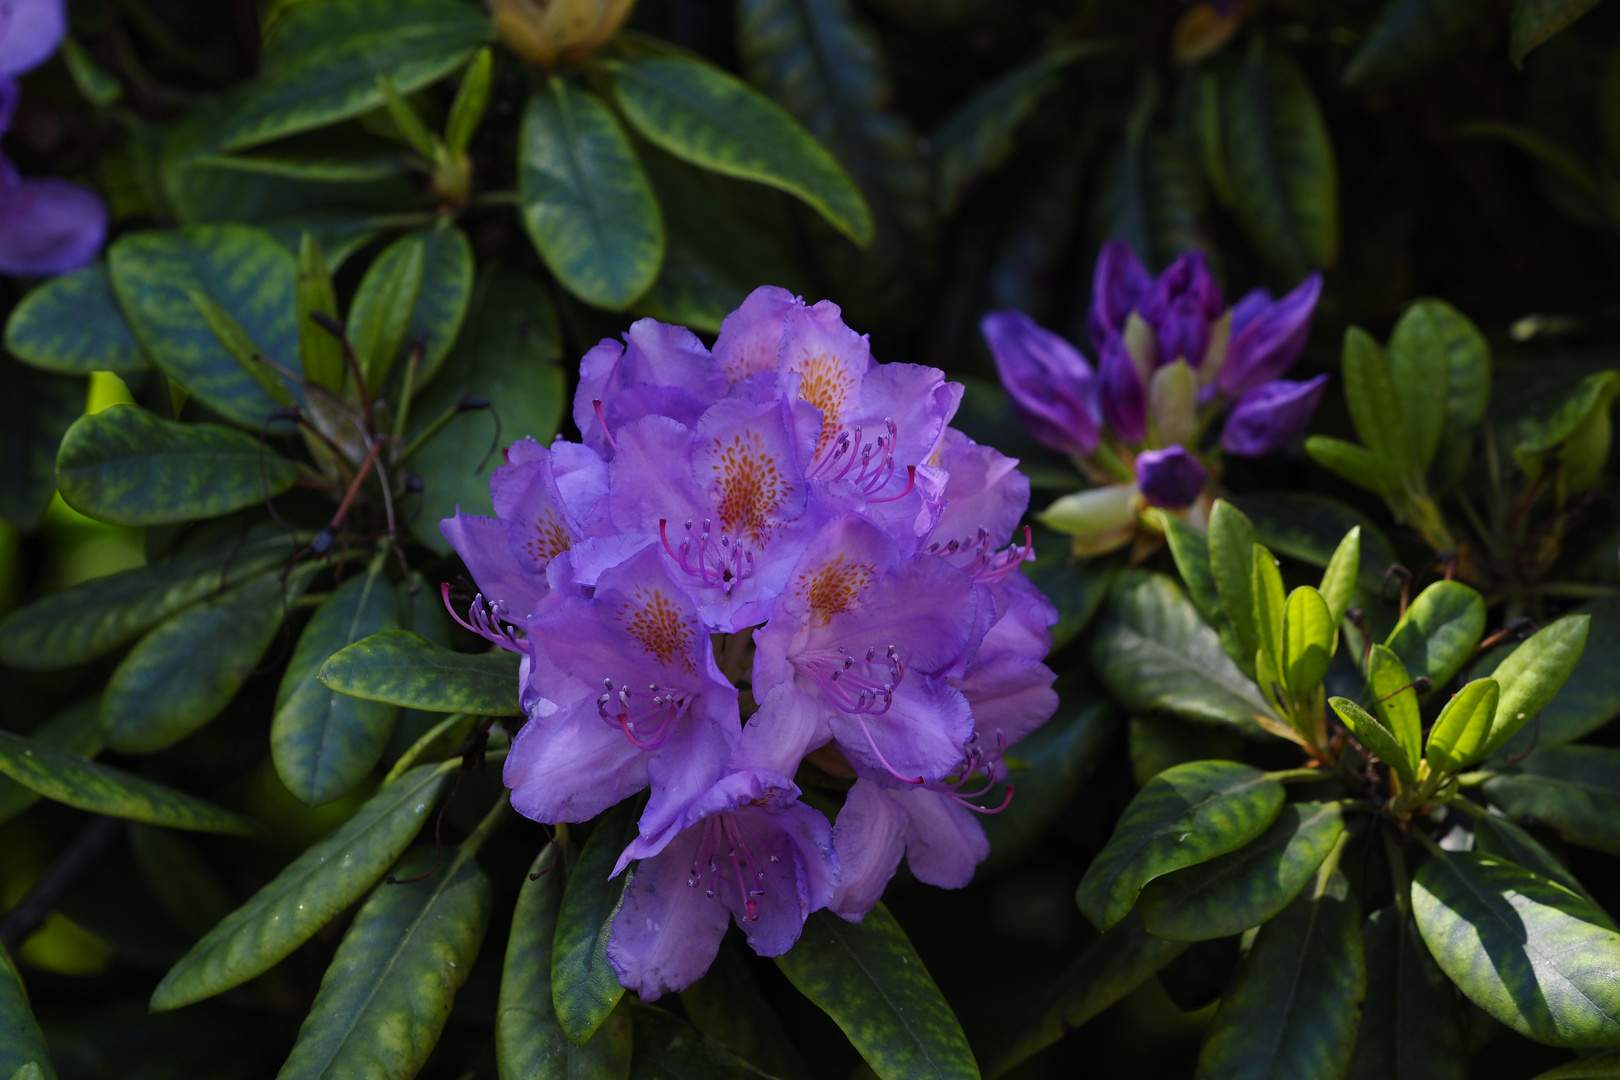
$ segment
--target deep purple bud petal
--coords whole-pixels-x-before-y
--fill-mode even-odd
[[[1142,494],[1151,505],[1172,509],[1179,509],[1192,503],[1202,491],[1207,478],[1207,472],[1200,462],[1178,444],[1161,450],[1146,451],[1136,457],[1137,481]]]
[[[1280,450],[1303,434],[1324,392],[1328,377],[1325,373],[1305,382],[1275,380],[1258,386],[1243,396],[1231,413],[1222,434],[1221,445],[1226,452],[1242,456],[1260,456]]]
[[[106,208],[99,197],[88,189],[58,178],[18,179],[0,176],[0,273],[37,277],[62,274],[92,262],[105,241],[108,220]]]
[[[1292,291],[1273,303],[1265,293],[1250,293],[1234,308],[1232,335],[1218,385],[1228,399],[1240,398],[1255,388],[1283,374],[1298,357],[1308,336],[1311,320],[1321,289],[1321,276],[1313,273]]]
[[[1146,436],[1146,391],[1141,376],[1131,358],[1123,336],[1116,336],[1104,347],[1100,367],[1101,397],[1103,414],[1118,436],[1128,444],[1140,443]]]
[[[1195,368],[1201,364],[1210,341],[1210,324],[1220,317],[1224,307],[1219,287],[1208,270],[1203,253],[1195,250],[1183,253],[1155,282],[1142,306],[1141,315],[1155,329],[1160,363],[1167,364],[1183,358]]]
[[[0,133],[8,132],[20,95],[20,88],[14,79],[7,78],[0,78]],[[10,174],[9,162],[7,168],[1,171]]]
[[[1088,330],[1093,347],[1100,351],[1106,342],[1120,333],[1130,312],[1142,303],[1152,285],[1152,280],[1127,241],[1121,238],[1109,241],[1101,248],[1094,273],[1092,305],[1088,314]]]
[[[38,66],[55,53],[66,33],[66,0],[0,0],[0,77],[9,77],[23,74]]]
[[[1042,328],[1020,311],[996,311],[984,317],[980,327],[994,357],[999,374],[1019,414],[1033,435],[1042,443],[1065,453],[1088,457],[1097,447],[1101,419],[1096,376],[1087,361],[1067,340]]]

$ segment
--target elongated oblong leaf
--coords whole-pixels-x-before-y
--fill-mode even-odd
[[[811,915],[796,946],[775,961],[795,987],[835,1021],[880,1080],[922,1077],[977,1080],[981,1074],[957,1019],[897,921],[880,902],[859,924],[846,922],[824,910]]]
[[[1426,676],[1437,689],[1450,680],[1473,653],[1483,634],[1486,616],[1483,598],[1473,589],[1458,582],[1442,581],[1428,586],[1414,599],[1386,643],[1413,678]]]
[[[1435,963],[1410,919],[1390,906],[1372,914],[1364,925],[1368,990],[1355,1049],[1347,1080],[1466,1080],[1467,1056],[1463,1015],[1456,995]]]
[[[0,772],[42,796],[85,811],[179,829],[251,836],[260,830],[250,819],[185,793],[86,759],[45,742],[0,731]]]
[[[547,267],[565,287],[588,303],[611,310],[623,310],[652,285],[664,256],[665,237],[662,213],[628,139],[603,101],[556,78],[533,95],[524,116],[520,137],[519,184],[525,225]]]
[[[1409,787],[1415,784],[1415,761],[1409,757],[1398,737],[1381,724],[1379,720],[1346,698],[1334,697],[1329,702],[1334,711],[1362,744],[1374,754],[1392,767],[1400,777],[1403,784]]]
[[[1367,448],[1344,440],[1322,435],[1311,435],[1305,441],[1306,452],[1318,464],[1365,490],[1388,497],[1393,497],[1401,491],[1401,479],[1385,461]]]
[[[56,1080],[45,1038],[32,1014],[21,979],[9,956],[0,949],[0,1074],[25,1080]],[[28,1075],[30,1066],[37,1070],[32,1076]]]
[[[557,917],[551,954],[550,987],[556,1019],[563,1033],[577,1045],[584,1045],[604,1024],[624,993],[607,955],[607,945],[624,890],[633,870],[614,878],[609,877],[622,850],[636,834],[637,801],[628,799],[601,816],[570,874]]]
[[[323,686],[354,697],[427,711],[468,713],[493,716],[521,715],[518,699],[518,656],[505,650],[479,654],[457,653],[403,630],[385,630],[336,652],[320,667],[317,677]]]
[[[1225,993],[1205,1040],[1196,1075],[1199,1080],[1217,1080],[1238,1076],[1275,1080],[1343,1076],[1353,1051],[1359,1006],[1367,986],[1360,914],[1345,877],[1335,872],[1322,891],[1303,894],[1284,912],[1261,928]]]
[[[1336,632],[1354,598],[1361,562],[1361,526],[1357,525],[1348,532],[1334,551],[1325,569],[1319,590],[1329,609],[1330,621]]]
[[[1134,911],[1091,942],[1045,990],[1038,1004],[1030,1011],[1033,1018],[1007,1036],[1004,1045],[991,1056],[983,1074],[989,1078],[997,1077],[1120,1001],[1187,949],[1189,943],[1163,939],[1148,933]]]
[[[1094,859],[1079,887],[1076,899],[1083,914],[1102,930],[1115,925],[1133,907],[1142,888],[1153,879],[1239,849],[1263,833],[1280,812],[1285,795],[1282,785],[1255,768],[1230,761],[1198,761],[1179,765],[1161,772],[1147,783],[1126,808],[1106,848]]]
[[[567,1039],[556,1019],[551,987],[553,940],[564,887],[564,871],[560,848],[554,843],[541,850],[520,889],[506,951],[495,1024],[496,1056],[500,1080],[528,1080],[535,1077],[566,1077],[572,1080],[625,1080],[629,1073],[631,1054],[631,1023],[628,1014],[616,1009],[583,1047]]]
[[[1094,667],[1116,699],[1129,710],[1161,709],[1189,719],[1228,725],[1247,735],[1257,736],[1262,730],[1253,718],[1256,713],[1269,713],[1271,707],[1225,653],[1215,631],[1200,619],[1197,611],[1169,578],[1135,572],[1121,576],[1114,587],[1107,612],[1091,648]]]
[[[1424,308],[1415,306],[1403,314],[1390,338],[1388,356],[1394,387],[1402,402],[1402,413],[1407,425],[1407,441],[1414,469],[1421,471],[1428,468],[1438,449],[1448,420],[1450,363],[1446,348],[1439,342]]]
[[[460,851],[443,866],[432,848],[421,848],[401,858],[394,875],[400,883],[378,885],[344,935],[278,1080],[310,1080],[368,1075],[413,1077],[430,1055],[449,1016],[456,992],[466,979],[479,952],[491,909],[491,883],[468,852]],[[427,873],[425,880],[408,880]]]
[[[1386,645],[1374,644],[1368,654],[1368,684],[1373,698],[1374,710],[1400,745],[1408,760],[1414,767],[1422,756],[1422,727],[1417,688],[1402,662]]]
[[[1585,649],[1591,617],[1585,613],[1565,616],[1544,627],[1522,644],[1497,667],[1493,676],[1501,688],[1501,695],[1481,756],[1492,754],[1509,740],[1543,708],[1552,701],[1575,669]]]
[[[1154,880],[1144,888],[1138,906],[1144,928],[1158,937],[1186,941],[1201,941],[1238,934],[1281,913],[1310,881],[1345,829],[1339,806],[1331,803],[1287,804],[1266,832],[1241,849]]]
[[[212,719],[233,697],[252,672],[280,626],[285,612],[319,571],[318,565],[306,564],[296,568],[284,581],[279,571],[264,572],[172,616],[156,627],[128,653],[110,679],[102,701],[102,719],[108,746],[123,753],[151,753],[173,745]]]
[[[410,93],[449,74],[493,34],[493,23],[477,8],[448,0],[338,0],[330,3],[293,6],[282,15],[266,43],[260,78],[239,93],[219,139],[226,149],[239,149],[327,124],[375,109],[385,102],[377,78],[385,74],[401,94]]]
[[[1477,759],[1481,754],[1500,695],[1498,684],[1492,679],[1480,679],[1469,683],[1448,701],[1431,729],[1424,755],[1433,768],[1448,772],[1456,771]]]
[[[264,569],[283,563],[295,552],[294,541],[278,528],[252,533],[238,545],[230,542],[210,551],[185,555],[99,578],[58,591],[7,616],[0,624],[0,660],[11,666],[39,671],[75,666],[123,645],[171,614]]]
[[[257,432],[277,403],[220,341],[191,300],[191,293],[205,294],[236,321],[267,358],[296,374],[301,372],[298,329],[294,322],[297,273],[295,256],[262,230],[234,224],[132,233],[121,238],[109,248],[108,263],[114,291],[142,349],[163,372],[224,417]]]
[[[1510,53],[1514,63],[1520,67],[1528,54],[1595,6],[1598,0],[1515,0],[1510,23]]]
[[[408,320],[422,289],[427,248],[422,237],[414,234],[400,238],[383,251],[367,270],[351,305],[347,329],[359,366],[369,386],[379,388],[405,341]]]
[[[4,432],[3,452],[0,456],[0,518],[17,530],[30,531],[40,526],[57,489],[54,469],[56,454],[65,433],[84,413],[87,387],[84,378],[33,370],[0,351],[0,432]]]
[[[1283,622],[1283,671],[1290,694],[1303,699],[1317,688],[1326,674],[1337,637],[1337,627],[1327,603],[1314,587],[1304,586],[1293,591],[1286,604]]]
[[[1419,931],[1438,965],[1468,998],[1502,1023],[1535,1040],[1555,1046],[1588,1047],[1620,1045],[1620,987],[1613,975],[1620,967],[1620,933],[1607,915],[1585,898],[1548,879],[1502,859],[1466,852],[1435,852],[1413,879],[1412,904]]]
[[[800,1056],[776,1011],[763,995],[741,950],[724,942],[715,959],[701,979],[680,993],[681,1006],[692,1026],[770,1076],[785,1080],[812,1080],[813,1074]]]
[[[15,357],[36,368],[66,374],[87,374],[96,370],[133,375],[150,367],[114,298],[106,264],[97,263],[46,281],[28,293],[10,315],[5,328],[5,346]]]
[[[804,201],[858,245],[872,240],[872,214],[859,190],[834,157],[785,110],[738,79],[706,62],[682,56],[644,56],[626,61],[613,71],[613,99],[633,127],[653,144],[704,169],[774,186]]]
[[[1573,741],[1598,729],[1620,714],[1620,681],[1613,679],[1613,672],[1620,669],[1620,596],[1613,596],[1582,606],[1571,613],[1588,615],[1590,619],[1586,644],[1573,670],[1554,698],[1541,709],[1532,725],[1522,730],[1504,746],[1510,752],[1523,752],[1533,736],[1540,747]],[[3,642],[4,624],[0,622],[0,642]]]
[[[271,753],[279,776],[290,791],[309,805],[321,805],[341,797],[357,786],[378,762],[386,745],[398,712],[396,706],[339,694],[316,681],[317,670],[337,651],[370,635],[398,627],[398,611],[394,592],[380,561],[341,584],[321,605],[303,631],[281,682],[271,726]]]
[[[423,765],[385,786],[335,831],[310,847],[256,894],[212,929],[167,973],[151,996],[153,1011],[172,1009],[211,997],[268,970],[366,892],[416,836],[442,791],[450,764]]]
[[[1208,541],[1211,574],[1223,608],[1247,662],[1239,665],[1252,677],[1253,656],[1261,641],[1254,617],[1252,582],[1252,549],[1256,541],[1255,531],[1249,519],[1235,506],[1224,500],[1217,500],[1210,514]]]
[[[75,756],[88,759],[96,756],[103,746],[99,715],[99,698],[88,698],[52,717],[28,734],[28,738]],[[42,796],[31,788],[18,783],[8,777],[0,777],[0,823],[11,820],[36,803]]]
[[[1527,831],[1505,817],[1486,813],[1475,816],[1473,823],[1475,850],[1482,854],[1495,856],[1511,862],[1562,885],[1599,906],[1565,864],[1560,861]]]
[[[218,425],[164,421],[136,405],[117,405],[78,420],[65,434],[57,457],[57,482],[65,502],[87,516],[122,525],[160,525],[216,516],[266,501],[291,487],[299,475],[298,466],[245,433]]]
[[[1620,748],[1571,745],[1543,747],[1530,755],[1513,770],[1487,780],[1484,790],[1486,797],[1513,818],[1550,827],[1569,843],[1620,855]]]
[[[1395,384],[1388,356],[1380,345],[1361,328],[1353,326],[1346,331],[1343,347],[1342,365],[1345,397],[1358,433],[1377,465],[1369,467],[1376,470],[1368,479],[1375,479],[1380,486],[1370,488],[1388,495],[1398,494],[1401,483],[1412,474],[1412,458],[1402,400]],[[1367,488],[1360,478],[1346,474],[1353,481]]]

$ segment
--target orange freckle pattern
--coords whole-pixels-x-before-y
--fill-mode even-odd
[[[792,369],[801,375],[800,397],[820,410],[824,418],[818,442],[817,453],[823,451],[842,427],[846,403],[853,379],[839,359],[827,353],[821,353],[803,359]]]
[[[763,544],[768,538],[780,508],[793,489],[771,455],[762,448],[761,441],[757,433],[745,432],[732,437],[728,445],[716,439],[713,470],[716,493],[715,512],[724,532],[734,537],[748,539],[756,544]]]
[[[693,639],[693,631],[680,611],[660,589],[638,588],[634,597],[621,611],[621,617],[627,631],[645,651],[667,666],[678,658],[689,671],[692,667],[689,655],[689,647]]]
[[[814,570],[801,573],[795,583],[795,591],[806,603],[811,612],[812,625],[826,626],[835,615],[851,610],[861,593],[875,578],[875,567],[869,564],[849,563],[841,553]]]
[[[546,564],[561,553],[570,549],[572,541],[562,523],[553,511],[548,510],[533,521],[533,529],[523,545],[527,553],[539,564]]]
[[[777,362],[777,353],[774,345],[756,343],[751,346],[729,357],[725,364],[724,373],[729,385],[733,385],[749,377],[775,370]]]

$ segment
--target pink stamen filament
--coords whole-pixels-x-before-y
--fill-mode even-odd
[[[894,501],[910,493],[915,482],[915,466],[907,466],[908,480],[905,489],[897,495],[880,498],[872,498],[886,486],[895,474],[894,450],[897,438],[897,427],[892,419],[884,418],[885,433],[869,443],[863,442],[863,431],[858,428],[840,433],[825,456],[818,458],[807,473],[808,478],[834,481],[847,479],[873,502]]]
[[[608,446],[616,453],[618,449],[614,438],[604,417],[601,399],[593,399],[593,406],[596,417],[603,430],[604,438]]]
[[[704,586],[715,586],[728,593],[740,581],[752,575],[755,569],[754,553],[723,532],[715,543],[711,519],[704,520],[701,532],[694,533],[694,523],[689,520],[685,523],[686,536],[677,552],[667,534],[667,519],[660,519],[660,535],[667,554],[688,574],[699,578]]]
[[[688,697],[650,683],[647,691],[632,691],[625,683],[615,692],[612,679],[604,679],[607,692],[598,697],[599,714],[604,721],[621,729],[628,740],[641,751],[655,751],[668,741],[689,704]]]
[[[1034,560],[1032,533],[1030,527],[1024,526],[1024,544],[1013,544],[999,552],[992,550],[989,531],[981,527],[976,538],[969,540],[953,540],[943,543],[937,541],[929,545],[928,551],[948,559],[964,554],[970,556],[966,564],[955,564],[977,582],[989,584],[1003,579],[1015,571],[1021,563]]]
[[[969,801],[989,793],[997,785],[1006,744],[1005,737],[997,731],[997,749],[989,753],[977,746],[979,736],[976,732],[966,745],[964,758],[953,772],[940,780],[925,785],[925,789],[946,794],[964,808],[983,814],[997,814],[1009,807],[1015,788],[1007,782],[1004,797],[997,807],[985,807]],[[977,791],[967,792],[961,791],[976,777],[982,778],[983,784]]]
[[[486,602],[481,593],[475,596],[469,608],[468,614],[471,621],[460,616],[451,602],[449,583],[441,583],[441,599],[452,618],[462,627],[509,651],[521,652],[515,633],[510,627],[502,625],[500,605],[492,601]]]
[[[705,819],[702,825],[703,830],[687,881],[688,887],[695,888],[707,879],[706,897],[714,899],[723,883],[721,870],[716,862],[717,852],[724,851],[724,857],[731,859],[734,879],[745,922],[757,921],[759,914],[759,899],[767,895],[763,886],[765,875],[763,868],[752,871],[754,888],[750,888],[747,868],[751,862],[757,869],[761,864],[751,849],[750,841],[763,848],[734,813],[721,813]],[[780,858],[772,853],[769,857],[770,863],[780,863]]]

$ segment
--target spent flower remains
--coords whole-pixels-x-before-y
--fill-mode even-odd
[[[1096,486],[1058,500],[1041,515],[1045,524],[1073,536],[1077,554],[1098,554],[1129,543],[1145,506],[1187,513],[1200,522],[1206,519],[1222,453],[1256,457],[1280,450],[1303,435],[1327,384],[1326,374],[1304,381],[1281,379],[1303,349],[1322,283],[1314,272],[1281,299],[1257,288],[1228,308],[1201,252],[1186,251],[1157,277],[1150,275],[1125,240],[1105,243],[1097,261],[1087,327],[1098,362],[1095,368],[1071,343],[1015,310],[988,314],[980,325],[1016,410],[1037,440],[1072,457]]]
[[[616,872],[639,860],[614,923],[607,953],[621,982],[648,999],[688,986],[708,969],[732,918],[759,955],[782,955],[797,941],[807,915],[823,907],[857,922],[875,905],[904,855],[917,878],[942,887],[965,886],[990,847],[976,815],[1007,806],[1005,750],[1049,719],[1058,704],[1045,658],[1057,612],[1019,570],[1034,555],[1027,531],[1018,532],[1029,488],[1015,461],[949,427],[963,391],[930,366],[874,363],[867,338],[845,326],[837,306],[760,288],[726,319],[711,352],[689,330],[644,319],[583,357],[573,413],[583,441],[516,442],[490,480],[496,518],[457,514],[441,526],[480,588],[463,624],[521,656],[523,726],[516,735],[503,774],[517,810],[541,822],[582,822],[646,789],[637,834],[619,858]],[[803,798],[796,776],[805,760],[851,786],[834,822]]]

